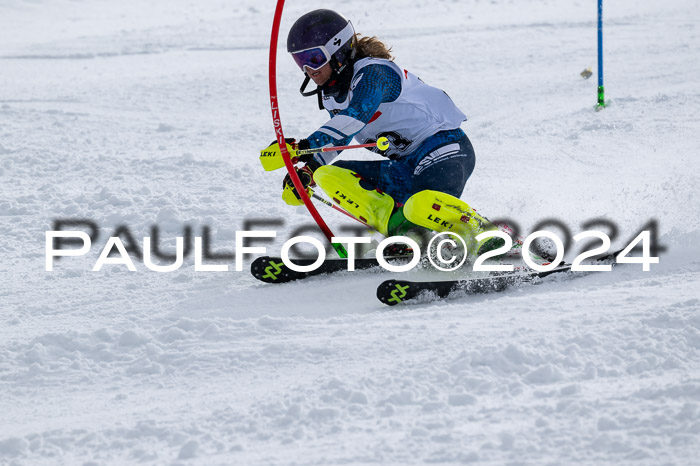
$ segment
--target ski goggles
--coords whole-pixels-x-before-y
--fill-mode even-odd
[[[292,53],[292,57],[303,72],[306,66],[313,71],[318,70],[330,61],[331,56],[325,46],[319,46],[295,52]]]

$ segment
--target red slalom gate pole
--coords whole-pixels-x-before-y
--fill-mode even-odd
[[[328,240],[341,258],[348,258],[347,250],[339,243],[332,243],[331,239],[334,235],[321,216],[313,204],[295,170],[288,151],[287,150],[279,113],[276,80],[276,57],[277,47],[281,17],[284,6],[284,0],[278,0],[275,11],[271,34],[269,57],[269,83],[270,99],[272,118],[278,144],[289,175],[304,204]]]

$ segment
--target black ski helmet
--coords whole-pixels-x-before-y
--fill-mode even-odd
[[[350,21],[335,11],[324,9],[318,9],[305,14],[298,19],[290,29],[287,40],[287,51],[292,54],[317,48],[322,49],[326,59],[325,63],[313,62],[322,66],[326,63],[330,63],[333,72],[336,77],[342,73],[351,62],[354,55],[353,42],[355,31]],[[305,93],[304,89],[308,81],[308,75],[301,89],[302,95],[314,95],[317,91]],[[297,61],[304,72],[303,64]]]

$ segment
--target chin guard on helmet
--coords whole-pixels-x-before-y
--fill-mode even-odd
[[[323,95],[324,91],[328,95],[334,95],[335,93],[339,93],[348,88],[352,77],[352,67],[343,66],[339,73],[334,67],[327,82],[321,86],[317,86],[313,91],[306,91],[306,88],[312,79],[305,73],[305,78],[299,90],[303,97],[317,95],[319,109],[324,111],[323,100]]]
[[[300,93],[305,97],[317,95],[319,108],[320,110],[324,109],[322,102],[322,88],[317,86],[315,90],[311,91],[305,91],[306,88],[310,81],[310,77],[305,73],[305,78],[300,88]]]
[[[315,90],[311,91],[304,91],[311,80],[311,78],[307,75],[305,73],[305,78],[300,88],[300,93],[304,96],[306,97],[311,96],[318,94],[320,95],[320,93],[322,89],[322,87],[318,86],[317,86]]]

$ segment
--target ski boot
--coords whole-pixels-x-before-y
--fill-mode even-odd
[[[477,242],[475,238],[480,234],[489,231],[498,230],[498,227],[480,215],[465,202],[451,195],[437,191],[429,190],[423,190],[411,196],[403,207],[403,216],[412,223],[437,232],[453,232],[466,240],[469,251],[474,251],[474,257],[489,251],[502,247],[505,243],[502,238],[492,237]]]

